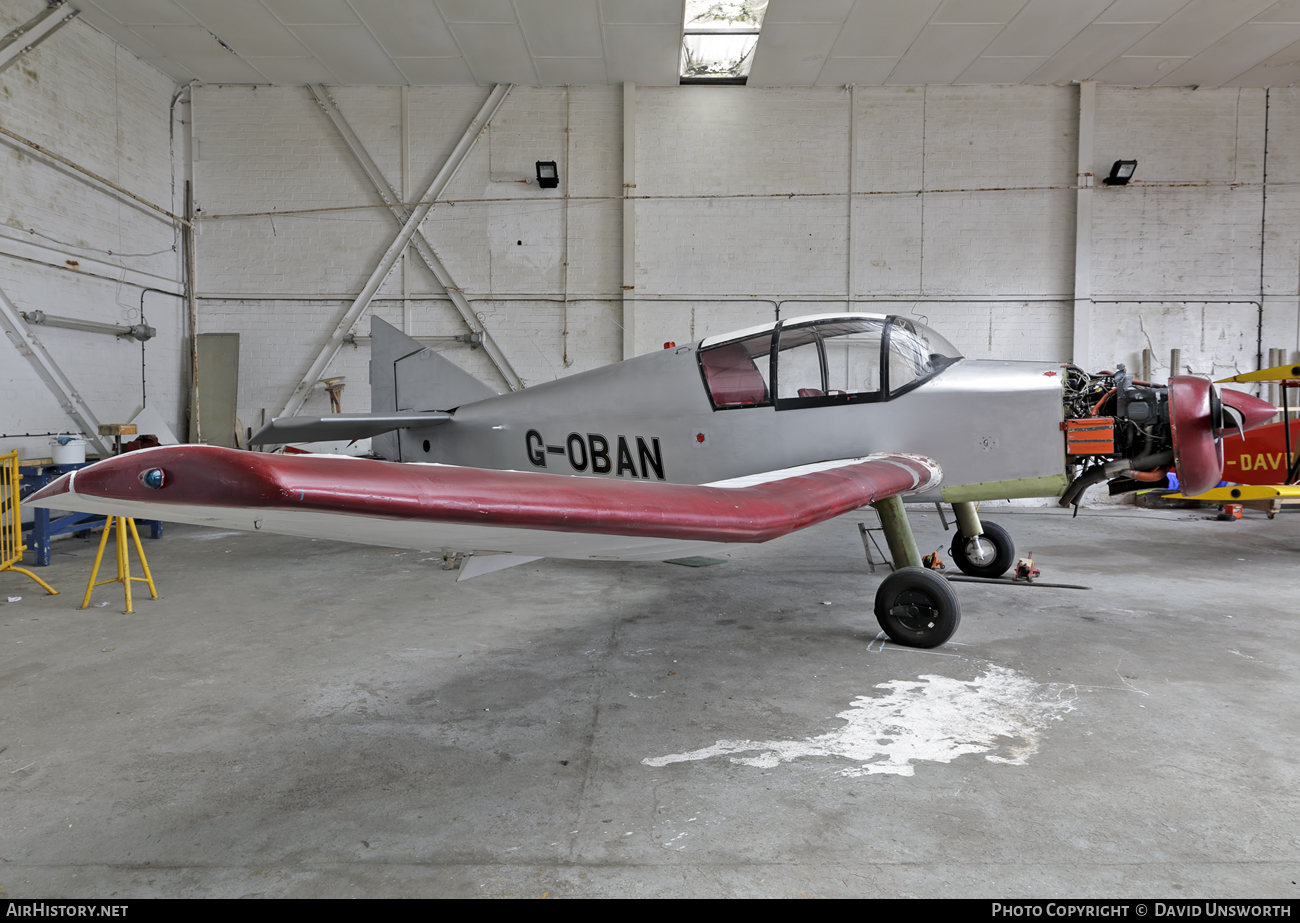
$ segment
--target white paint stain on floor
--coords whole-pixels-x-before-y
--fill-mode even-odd
[[[642,760],[652,767],[729,755],[732,762],[759,768],[771,768],[802,757],[840,757],[859,764],[839,771],[840,775],[854,777],[872,774],[913,775],[917,761],[950,762],[965,754],[982,754],[991,762],[1022,766],[1037,749],[1045,727],[1074,709],[1072,687],[1041,685],[1010,669],[991,665],[984,674],[969,682],[927,673],[915,681],[898,680],[875,686],[888,692],[882,696],[859,696],[838,717],[847,723],[840,729],[802,740],[720,740],[711,747]]]

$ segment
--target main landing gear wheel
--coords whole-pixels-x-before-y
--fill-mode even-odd
[[[949,582],[934,572],[924,568],[908,567],[895,572],[882,582],[876,594],[875,613],[879,624],[892,641],[902,645],[921,648],[935,648],[950,639],[960,623],[960,604]]]
[[[982,535],[967,537],[956,534],[950,547],[950,554],[960,570],[969,576],[985,578],[996,578],[1002,576],[1012,565],[1015,559],[1015,550],[1013,542],[1006,530],[994,523],[985,520],[980,523],[984,531]]]

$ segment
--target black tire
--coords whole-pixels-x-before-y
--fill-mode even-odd
[[[973,560],[967,549],[974,541],[963,536],[959,532],[955,535],[950,548],[950,554],[958,568],[969,576],[985,578],[997,578],[1006,573],[1011,567],[1015,559],[1015,546],[1008,532],[995,523],[985,520],[981,524],[984,530],[981,538],[991,542],[994,547],[994,556],[990,561],[979,563]]]
[[[960,625],[960,606],[957,596],[948,581],[932,571],[922,568],[908,567],[893,573],[882,582],[876,593],[875,612],[879,624],[892,641],[901,645],[922,648],[938,647],[950,639]]]

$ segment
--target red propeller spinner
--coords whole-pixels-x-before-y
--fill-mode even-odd
[[[1225,389],[1221,396],[1207,379],[1188,376],[1176,376],[1169,379],[1168,388],[1171,429],[1176,468],[1180,489],[1186,496],[1202,493],[1216,486],[1222,478],[1224,465],[1222,437],[1254,428],[1266,422],[1278,413],[1272,404],[1239,391]]]

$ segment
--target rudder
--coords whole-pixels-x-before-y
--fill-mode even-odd
[[[372,315],[370,377],[373,413],[390,413],[400,411],[450,411],[460,406],[497,395],[496,391],[460,368],[433,349],[426,347],[383,320]],[[372,449],[384,458],[399,459],[398,432],[390,432],[372,439]]]

